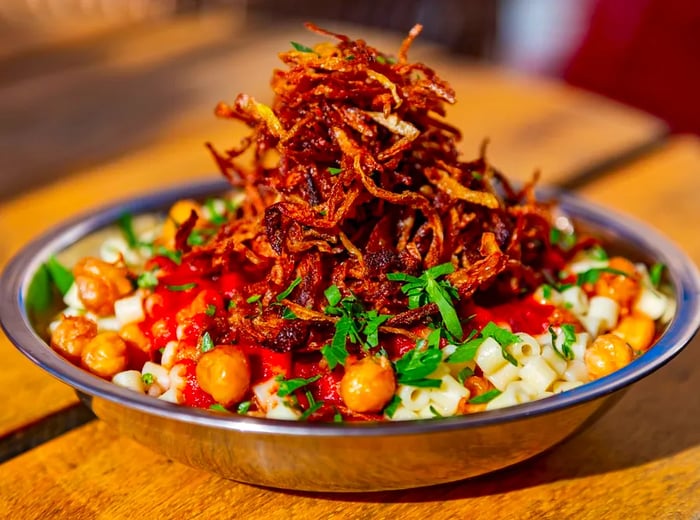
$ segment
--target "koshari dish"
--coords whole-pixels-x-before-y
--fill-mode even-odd
[[[236,147],[222,152],[208,145],[232,189],[230,194],[202,201],[179,200],[159,225],[146,225],[127,214],[120,221],[121,234],[104,241],[99,256],[83,258],[68,271],[53,257],[45,264],[68,306],[50,326],[51,346],[71,361],[114,383],[167,401],[222,412],[281,419],[320,421],[421,419],[473,413],[541,399],[615,372],[651,347],[669,311],[671,301],[658,290],[663,266],[648,266],[609,254],[596,237],[578,235],[554,204],[535,200],[534,180],[518,190],[482,156],[473,162],[460,161],[455,145],[460,133],[443,120],[445,105],[455,102],[454,90],[426,65],[408,62],[407,51],[421,28],[415,26],[393,59],[366,44],[307,25],[336,41],[308,47],[297,43],[279,56],[287,68],[273,73],[274,102],[269,107],[244,94],[216,108],[218,116],[244,122],[252,133]]]

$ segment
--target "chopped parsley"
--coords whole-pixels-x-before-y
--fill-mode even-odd
[[[144,289],[154,288],[158,285],[159,281],[155,270],[153,271],[147,271],[140,274],[137,278],[137,287]]]
[[[133,218],[132,214],[128,213],[124,213],[118,219],[117,223],[128,245],[132,249],[140,245],[133,226]]]
[[[507,351],[507,347],[521,340],[519,337],[508,330],[500,327],[493,322],[489,322],[481,331],[480,336],[473,339],[469,339],[465,342],[459,345],[453,354],[446,360],[451,363],[464,362],[473,360],[481,344],[488,338],[492,338],[500,345],[503,358],[513,365],[518,366],[517,360]]]
[[[279,397],[283,397],[287,396],[311,383],[312,383],[321,378],[321,374],[316,374],[318,375],[308,378],[296,378],[287,380],[281,374],[274,379],[279,383],[277,394]]]
[[[210,199],[205,200],[204,205],[208,211],[210,216],[209,221],[216,225],[221,225],[227,222],[226,217],[217,210],[216,205],[216,199]]]
[[[442,352],[439,347],[440,333],[440,329],[436,329],[431,332],[426,341],[422,342],[415,348],[407,352],[399,359],[394,363],[398,383],[410,386],[439,388],[443,382],[439,379],[431,379],[427,377],[437,369],[442,359]]]
[[[377,347],[379,343],[379,326],[391,317],[387,315],[381,315],[375,310],[365,311],[361,303],[352,295],[343,297],[338,287],[332,284],[324,293],[329,304],[325,309],[326,314],[339,317],[335,324],[335,331],[331,343],[322,347],[321,351],[330,369],[334,369],[338,364],[344,365],[348,355],[346,344],[348,340],[354,344],[359,344],[366,349]]]
[[[216,314],[217,308],[214,304],[208,304],[206,308],[205,313],[207,316],[212,317]]]
[[[463,385],[468,378],[474,375],[474,370],[468,367],[464,367],[457,375],[457,379],[460,384]]]
[[[599,260],[603,261],[609,258],[607,253],[603,247],[599,245],[595,245],[587,251],[587,255],[591,258],[595,260]]]
[[[607,273],[614,274],[622,276],[629,276],[629,274],[623,271],[616,269],[608,267],[603,267],[599,268],[592,268],[585,271],[577,274],[576,285],[581,286],[585,284],[592,284],[598,281],[602,273]]]
[[[311,415],[317,411],[323,406],[324,402],[322,401],[316,401],[310,391],[307,390],[305,393],[306,398],[309,404],[308,409],[304,410],[299,419],[300,420],[307,420]]]
[[[543,297],[547,300],[550,300],[552,296],[553,287],[551,285],[547,284],[543,284],[542,289],[542,293]]]
[[[555,330],[550,326],[548,329],[552,339],[552,346],[554,350],[562,359],[569,360],[574,360],[574,354],[571,348],[576,341],[576,335],[574,326],[570,324],[563,324],[561,327],[561,331],[564,335],[564,339],[561,345],[561,351],[557,346],[557,342],[558,336]]]
[[[143,374],[142,374],[141,378],[142,382],[146,385],[150,385],[154,383],[156,379],[153,373],[148,372]]]
[[[550,242],[551,244],[559,246],[561,249],[566,250],[570,249],[576,244],[577,240],[575,233],[568,233],[564,231],[557,228],[551,228],[550,233]]]
[[[452,285],[446,280],[438,280],[440,277],[454,272],[454,266],[448,262],[428,269],[419,277],[412,276],[405,273],[390,273],[386,275],[388,280],[405,282],[401,288],[402,292],[408,296],[408,305],[410,309],[418,308],[430,303],[436,304],[446,329],[454,337],[460,339],[463,335],[463,329],[452,301],[458,299],[458,294]]]
[[[336,175],[340,174],[343,170],[342,168],[332,167],[328,167],[330,168],[327,168],[328,173],[332,175]]]
[[[251,406],[251,402],[249,401],[243,401],[238,405],[237,409],[237,413],[242,415],[246,414],[249,410]]]
[[[210,405],[209,410],[213,411],[222,412],[229,412],[229,410],[219,403],[215,403],[215,404]]]
[[[176,292],[183,292],[188,291],[197,287],[197,283],[196,282],[192,282],[190,283],[178,285],[167,285],[165,286],[168,290]]]
[[[654,288],[658,288],[661,282],[662,276],[665,269],[665,265],[661,263],[655,263],[650,267],[649,274],[650,280]]]
[[[72,272],[62,264],[58,260],[53,254],[47,260],[45,264],[46,268],[51,279],[59,290],[63,296],[66,294],[74,282],[74,278]]]
[[[482,394],[476,396],[467,401],[471,404],[483,404],[489,402],[502,393],[500,390],[494,388]]]
[[[390,401],[386,406],[384,410],[385,415],[390,418],[393,418],[394,415],[402,402],[401,398],[397,395],[394,395]]]
[[[293,48],[297,51],[307,53],[314,53],[315,51],[311,48],[300,43],[293,41],[290,42]]]
[[[170,259],[174,263],[178,265],[182,262],[182,252],[175,250],[171,250],[161,245],[158,245],[153,248],[153,254],[155,255],[164,257]]]
[[[201,337],[199,341],[199,348],[201,352],[205,353],[211,351],[215,346],[213,341],[209,333],[210,332],[205,332]]]
[[[276,301],[279,302],[288,297],[299,284],[301,283],[302,279],[301,277],[297,277],[292,281],[286,289],[277,295]]]
[[[247,304],[248,303],[255,303],[261,300],[262,296],[261,294],[255,294],[246,299]]]

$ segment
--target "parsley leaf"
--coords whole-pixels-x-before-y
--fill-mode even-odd
[[[142,374],[141,378],[142,382],[146,385],[150,385],[154,383],[156,379],[153,373],[148,372],[143,374]]]
[[[503,358],[515,366],[519,366],[517,360],[507,351],[507,347],[519,341],[519,337],[506,329],[500,327],[491,321],[482,329],[479,337],[471,339],[459,345],[455,352],[446,360],[451,363],[464,362],[473,360],[481,344],[488,338],[494,339],[501,347]],[[473,337],[473,332],[469,338]]]
[[[211,351],[215,346],[209,332],[205,332],[201,337],[199,341],[199,348],[201,352],[205,353]]]
[[[420,344],[413,349],[407,352],[399,359],[394,363],[395,367],[398,383],[411,386],[422,387],[440,387],[442,383],[440,379],[432,379],[426,378],[437,369],[442,359],[442,352],[437,344],[429,340],[425,343]],[[430,335],[437,333],[439,338],[439,329],[435,329]]]
[[[384,413],[387,417],[392,418],[396,412],[396,411],[402,402],[401,398],[398,395],[394,395],[384,409]]]
[[[196,282],[192,282],[190,283],[179,285],[167,285],[165,286],[168,290],[176,292],[181,292],[188,291],[197,287],[197,283]]]
[[[468,367],[464,367],[457,375],[457,379],[460,384],[464,385],[465,381],[470,377],[474,375],[474,371],[470,368]]]
[[[300,416],[299,420],[307,420],[311,415],[317,411],[323,406],[324,402],[322,401],[316,401],[310,391],[307,390],[305,393],[309,406]]]
[[[133,216],[129,213],[124,213],[118,219],[117,223],[127,243],[130,248],[136,248],[139,244],[133,225]]]
[[[447,331],[454,337],[460,339],[463,335],[462,326],[452,301],[458,298],[456,291],[447,280],[437,280],[440,277],[454,272],[454,266],[449,262],[427,269],[419,278],[403,273],[390,273],[386,275],[388,280],[405,282],[401,289],[408,297],[409,308],[413,309],[434,302],[437,306]]]
[[[288,297],[299,284],[301,283],[302,279],[301,277],[297,277],[292,281],[286,289],[277,295],[276,301],[279,302]]]
[[[557,228],[550,228],[550,243],[558,246],[562,249],[566,250],[570,249],[575,245],[577,241],[577,236],[573,233],[568,233],[564,231]]]
[[[221,225],[227,222],[227,220],[225,216],[219,212],[216,206],[216,200],[211,198],[204,201],[204,205],[207,209],[209,213],[209,221],[216,225]]]
[[[213,411],[222,412],[230,412],[224,406],[219,403],[215,403],[211,405],[210,404],[209,410]]]
[[[471,404],[482,404],[487,403],[502,393],[499,389],[492,389],[484,393],[476,396],[467,401]]]
[[[340,174],[343,170],[342,168],[332,167],[328,167],[330,168],[327,168],[328,173],[332,175],[336,175]]]
[[[602,273],[609,273],[618,275],[623,276],[630,276],[625,272],[617,269],[606,267],[600,268],[592,268],[585,271],[577,274],[576,285],[581,286],[585,284],[591,284],[597,282],[600,277]]]
[[[321,374],[318,374],[310,378],[296,378],[287,380],[281,374],[274,379],[279,383],[277,394],[280,397],[284,397],[291,394],[297,390],[321,378]]]
[[[587,251],[587,255],[591,258],[595,260],[599,260],[603,261],[609,258],[607,253],[603,247],[599,245],[595,245]]]
[[[654,288],[658,288],[660,284],[662,277],[664,271],[666,266],[661,263],[654,263],[649,270],[649,274],[650,280]]]
[[[243,401],[238,405],[237,409],[237,413],[242,415],[246,414],[249,410],[251,406],[251,402],[249,401]]]
[[[261,300],[262,296],[261,294],[254,294],[246,299],[246,302],[249,303],[255,303]]]
[[[57,260],[57,258],[52,254],[47,260],[45,264],[47,270],[50,277],[63,296],[66,294],[74,282],[74,278],[72,272]]]
[[[294,41],[290,42],[292,46],[296,51],[308,53],[314,53],[313,49],[309,47]]]
[[[159,282],[156,271],[147,271],[140,274],[137,278],[137,285],[139,288],[146,289],[153,288],[157,286]]]
[[[576,341],[576,333],[573,325],[569,324],[563,324],[560,329],[564,335],[564,339],[559,350],[557,344],[558,336],[555,330],[550,326],[548,329],[550,333],[552,341],[552,346],[556,354],[564,360],[574,360],[574,354],[571,347]]]
[[[206,308],[205,313],[207,316],[212,317],[216,314],[217,308],[214,304],[208,304]]]

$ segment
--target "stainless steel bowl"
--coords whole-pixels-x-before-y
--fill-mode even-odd
[[[113,224],[124,211],[138,214],[163,210],[180,197],[201,197],[223,191],[226,185],[219,181],[186,186],[121,203],[71,220],[27,245],[8,265],[0,283],[0,320],[11,341],[32,361],[73,388],[94,413],[123,434],[171,458],[238,481],[279,488],[318,491],[359,491],[401,489],[455,481],[501,469],[545,451],[597,418],[630,385],[664,365],[688,343],[700,325],[700,277],[694,264],[673,244],[647,226],[567,194],[558,194],[563,212],[577,222],[603,235],[612,245],[640,260],[664,262],[676,302],[675,314],[658,342],[644,355],[616,373],[567,392],[546,399],[509,408],[460,417],[406,422],[363,424],[312,424],[215,414],[174,405],[129,391],[96,377],[67,362],[46,344],[36,326],[37,320],[26,308],[28,290],[37,270],[48,257],[83,241],[90,235]]]

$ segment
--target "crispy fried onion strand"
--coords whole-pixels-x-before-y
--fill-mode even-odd
[[[229,320],[235,337],[247,335],[274,350],[316,350],[329,341],[337,318],[327,314],[324,292],[331,284],[361,303],[364,308],[393,316],[379,329],[384,333],[418,337],[410,329],[435,317],[439,311],[434,303],[410,310],[397,282],[387,281],[387,272],[403,272],[418,276],[425,269],[449,261],[456,267],[449,279],[464,302],[474,298],[510,298],[535,287],[547,262],[550,223],[549,208],[535,201],[533,193],[534,180],[518,192],[485,159],[485,143],[479,160],[461,162],[455,145],[461,134],[444,120],[445,104],[455,103],[455,91],[428,66],[408,61],[408,50],[422,28],[416,24],[402,44],[395,59],[360,41],[307,24],[311,31],[336,39],[336,43],[320,43],[308,52],[296,49],[279,54],[286,69],[274,71],[271,83],[275,100],[268,106],[247,95],[239,95],[231,106],[221,102],[214,111],[218,117],[244,122],[252,132],[238,146],[222,152],[207,144],[224,176],[247,195],[235,219],[223,226],[213,240],[188,252],[188,258],[209,261],[213,276],[231,271],[242,273],[250,280]],[[301,281],[281,303],[274,298],[298,277]],[[261,293],[260,304],[245,305],[245,297]],[[294,313],[296,319],[282,319],[284,308]]]

